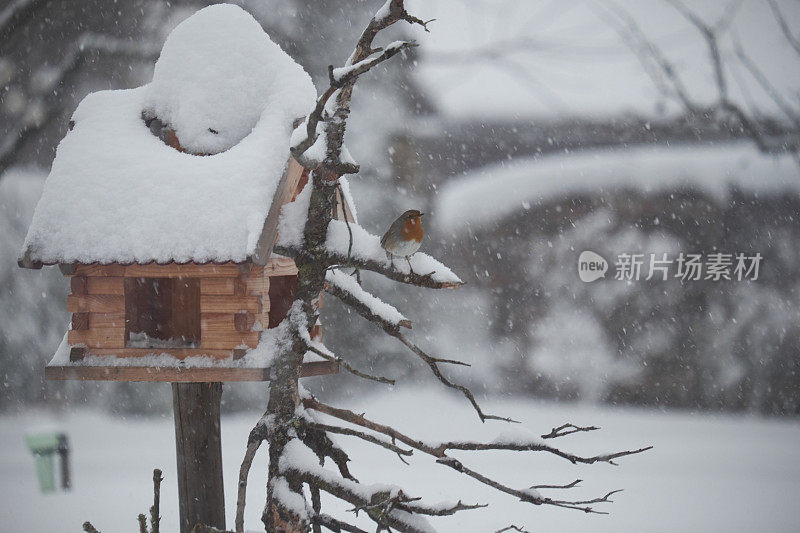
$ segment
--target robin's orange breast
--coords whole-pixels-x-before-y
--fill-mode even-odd
[[[417,242],[421,242],[423,238],[423,231],[420,217],[415,218],[410,218],[405,221],[402,228],[401,233],[402,238],[407,241],[412,240]]]

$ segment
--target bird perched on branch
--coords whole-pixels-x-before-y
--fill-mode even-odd
[[[388,259],[392,262],[394,257],[404,257],[408,262],[410,270],[413,274],[413,269],[410,262],[410,256],[417,252],[420,247],[423,237],[423,231],[421,218],[424,214],[417,210],[408,210],[395,220],[381,239],[380,244],[386,252]]]

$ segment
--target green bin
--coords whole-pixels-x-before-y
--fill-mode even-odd
[[[28,447],[34,455],[37,474],[41,493],[48,493],[56,490],[54,470],[54,455],[59,454],[61,462],[61,485],[64,490],[69,489],[70,485],[69,466],[69,446],[67,436],[59,432],[50,432],[27,435],[25,440]]]

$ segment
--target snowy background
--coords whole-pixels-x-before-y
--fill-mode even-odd
[[[473,368],[452,372],[499,410],[544,431],[564,421],[601,425],[604,432],[575,438],[576,449],[602,450],[654,443],[654,451],[612,467],[579,468],[537,457],[487,456],[483,465],[511,481],[566,482],[582,477],[587,493],[623,487],[609,518],[520,506],[506,497],[490,501],[492,507],[441,522],[444,531],[491,531],[512,523],[545,530],[638,531],[796,531],[798,526],[800,411],[800,164],[795,156],[761,151],[736,128],[721,127],[713,115],[688,117],[636,45],[634,26],[674,65],[693,101],[706,106],[715,100],[714,76],[702,38],[672,6],[662,1],[609,1],[409,0],[409,10],[431,23],[429,32],[396,28],[385,38],[412,37],[422,46],[365,77],[356,88],[347,144],[363,171],[350,181],[362,226],[379,235],[402,210],[413,208],[426,212],[423,250],[450,265],[468,284],[458,291],[426,292],[365,275],[365,285],[414,321],[413,337],[424,349],[472,362]],[[166,470],[165,495],[174,493],[174,456],[169,387],[162,384],[44,382],[42,369],[63,336],[67,285],[56,269],[18,270],[15,261],[58,144],[79,101],[91,91],[138,86],[152,79],[154,61],[169,30],[206,2],[139,0],[110,5],[95,0],[0,1],[0,479],[0,515],[28,531],[75,531],[89,518],[103,531],[133,530],[135,515],[148,507],[151,468]],[[397,391],[340,375],[304,381],[319,396],[392,420],[424,437],[455,426],[469,435],[491,437],[496,427],[480,427],[459,398],[435,392],[436,381],[395,342],[327,297],[323,311],[326,344],[355,363],[403,382]],[[768,128],[787,130],[797,138],[797,129],[735,51],[742,48],[798,117],[800,105],[800,57],[765,0],[695,2],[686,2],[708,24],[725,23],[720,45],[731,99]],[[247,0],[239,3],[322,85],[329,63],[341,64],[378,1]],[[588,248],[611,260],[620,253],[759,252],[764,258],[758,281],[579,281],[577,255]],[[75,489],[67,495],[39,496],[24,434],[53,423],[67,432],[73,441]],[[264,409],[265,384],[230,384],[223,395],[223,453],[229,475],[236,471],[249,427]],[[455,477],[366,452],[356,470],[366,480],[395,479],[437,499],[451,499]],[[253,469],[248,523],[257,528],[263,492],[264,455]],[[441,405],[430,420],[403,420],[400,405]],[[800,4],[790,0],[775,3],[794,35],[800,27]],[[465,499],[485,501],[479,488],[459,485]],[[162,506],[167,525],[177,521],[174,506],[168,498]],[[234,492],[233,477],[226,478],[229,514]]]

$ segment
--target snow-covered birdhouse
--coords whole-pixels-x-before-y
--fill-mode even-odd
[[[45,374],[50,379],[93,379],[191,381],[268,380],[270,333],[287,314],[298,281],[294,260],[272,254],[283,205],[294,200],[309,178],[300,165],[288,156],[293,124],[313,108],[316,94],[308,74],[275,44],[249,14],[234,5],[216,5],[201,10],[177,26],[166,40],[150,84],[135,89],[103,91],[88,95],[78,107],[58,150],[24,245],[20,266],[59,265],[71,284],[66,308],[72,315],[71,326]],[[306,374],[336,371],[329,362],[306,364]],[[336,214],[348,213],[339,202]]]

